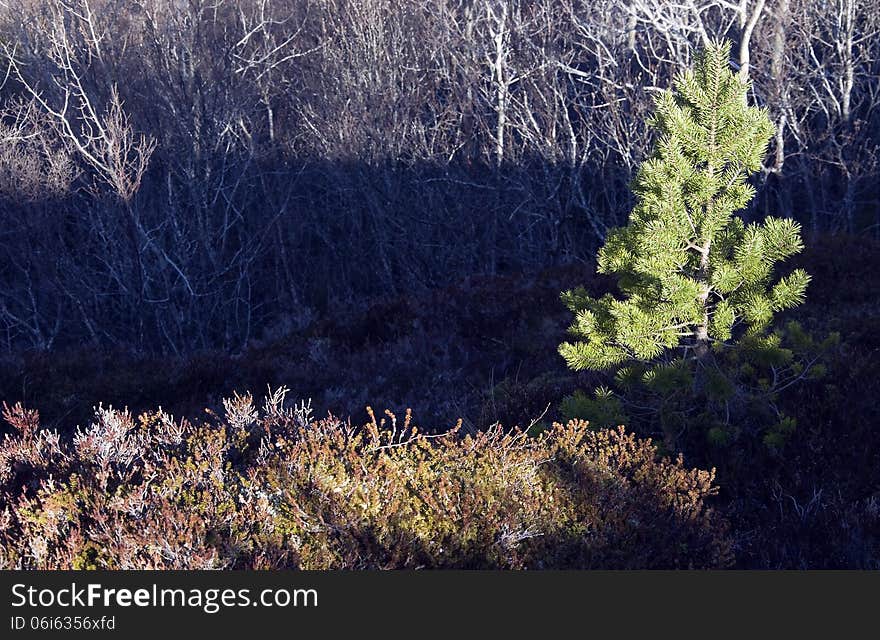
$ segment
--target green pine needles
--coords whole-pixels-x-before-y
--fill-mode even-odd
[[[747,105],[748,86],[729,67],[730,43],[715,43],[698,54],[695,67],[675,77],[674,90],[659,95],[651,125],[659,134],[652,155],[641,166],[632,186],[638,199],[627,227],[612,230],[598,256],[598,272],[617,276],[622,298],[609,295],[593,300],[582,287],[563,294],[563,300],[576,316],[570,331],[577,341],[563,343],[558,350],[572,369],[606,369],[627,361],[651,361],[670,349],[681,348],[688,358],[704,359],[713,344],[728,343],[735,334],[759,335],[769,326],[776,312],[801,304],[810,276],[799,268],[772,284],[774,265],[803,249],[799,225],[790,219],[766,218],[763,223],[746,225],[734,213],[746,207],[756,193],[746,178],[759,169],[774,129],[765,109]]]

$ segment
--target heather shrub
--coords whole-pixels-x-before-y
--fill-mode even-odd
[[[134,418],[129,412],[99,407],[91,424],[68,439],[40,426],[37,413],[6,405],[3,417],[13,428],[0,445],[0,565],[6,568],[153,569],[225,568],[380,569],[402,568],[725,567],[732,558],[724,524],[705,502],[714,492],[714,472],[688,469],[681,460],[659,459],[653,445],[622,430],[594,431],[581,421],[557,424],[536,436],[497,427],[472,435],[461,433],[460,425],[444,433],[424,433],[413,425],[409,411],[401,421],[390,412],[359,427],[333,417],[315,421],[307,405],[286,407],[283,389],[270,395],[259,410],[250,394],[226,400],[224,412],[199,423],[174,419],[160,410]]]

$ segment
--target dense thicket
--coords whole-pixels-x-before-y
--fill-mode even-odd
[[[232,348],[308,323],[316,313],[359,295],[411,292],[470,274],[522,270],[589,257],[631,208],[628,184],[650,141],[644,125],[654,91],[687,64],[696,45],[722,35],[734,40],[733,61],[753,83],[750,100],[767,108],[777,132],[759,180],[755,212],[797,216],[807,233],[836,230],[878,232],[877,179],[880,80],[880,11],[876,0],[757,0],[669,3],[652,0],[365,0],[357,2],[318,0],[9,0],[0,10],[0,39],[5,51],[0,161],[0,342],[7,346],[44,348],[82,340],[174,352],[209,346]]]

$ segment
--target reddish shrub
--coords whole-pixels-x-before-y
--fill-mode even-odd
[[[392,414],[358,428],[335,418],[313,421],[307,406],[285,408],[283,389],[269,397],[260,411],[248,394],[226,400],[225,414],[202,425],[175,419],[160,411],[134,418],[127,412],[99,408],[91,425],[64,442],[55,432],[40,428],[37,414],[16,405],[3,413],[14,430],[0,445],[0,492],[4,506],[0,520],[0,565],[9,568],[239,568],[368,569],[383,568],[720,567],[730,563],[730,547],[723,524],[706,505],[715,472],[688,470],[681,461],[658,460],[653,445],[621,430],[594,432],[583,422],[560,423],[534,437],[520,430],[493,429],[464,437],[457,427],[444,434],[425,435],[412,425],[409,411],[401,422]]]

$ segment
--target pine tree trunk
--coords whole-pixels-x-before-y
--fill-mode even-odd
[[[709,325],[708,301],[710,290],[709,281],[709,256],[711,240],[707,240],[701,248],[700,267],[698,275],[699,280],[703,283],[703,291],[699,298],[703,308],[703,316],[702,321],[696,328],[694,332],[695,345],[694,350],[698,360],[703,360],[709,352],[708,323]]]
[[[695,353],[698,361],[704,361],[709,351],[708,328],[709,321],[708,302],[710,292],[709,273],[709,265],[710,251],[712,239],[710,234],[704,241],[700,249],[700,263],[697,278],[702,285],[702,291],[699,298],[702,309],[702,320],[696,328],[694,333],[695,341]],[[713,118],[709,133],[708,145],[712,158],[715,154],[717,115],[719,105],[713,104]],[[711,197],[706,204],[704,219],[708,219],[712,212],[714,205],[714,201]],[[715,172],[714,162],[710,159],[707,166],[707,173],[711,181]],[[718,80],[717,76],[714,80],[713,94],[717,103],[718,95]]]

